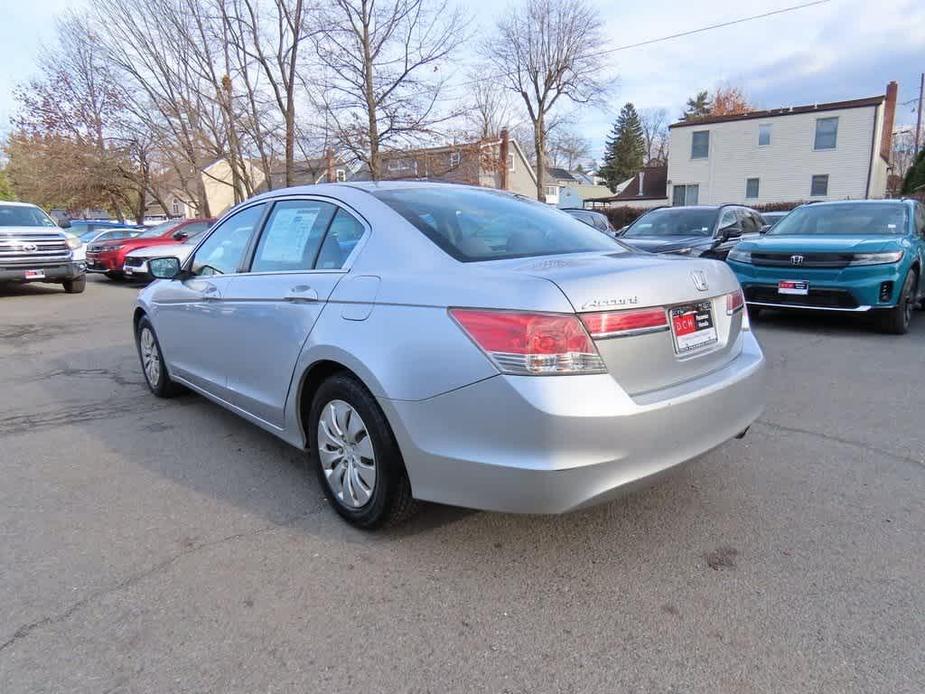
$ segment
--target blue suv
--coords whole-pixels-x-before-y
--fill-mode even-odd
[[[925,205],[913,200],[860,200],[809,204],[798,207],[760,239],[743,241],[729,252],[727,261],[739,278],[752,316],[764,308],[864,312],[875,314],[881,330],[901,335],[908,331],[914,310],[925,297]]]

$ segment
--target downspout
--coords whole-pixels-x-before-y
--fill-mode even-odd
[[[881,106],[876,106],[874,112],[873,125],[871,139],[869,164],[865,192],[865,199],[870,199],[870,187],[872,176],[872,171],[875,158],[879,156],[879,154],[876,150],[876,139],[878,128],[878,114]]]

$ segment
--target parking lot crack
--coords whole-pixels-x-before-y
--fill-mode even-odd
[[[759,418],[756,423],[777,431],[803,434],[820,438],[825,440],[850,446],[889,458],[898,462],[910,463],[925,468],[925,461],[902,455],[889,450],[854,440],[827,433],[782,424]]]
[[[49,615],[19,627],[11,636],[0,644],[0,653],[28,636],[37,630],[65,621],[87,606],[101,599],[130,588],[148,578],[166,571],[186,557],[224,544],[269,533],[292,525],[304,519],[323,511],[327,506],[323,504],[311,510],[288,517],[279,522],[266,525],[250,531],[231,534],[214,540],[193,544],[140,572],[130,575],[114,585],[94,591],[57,614]]]

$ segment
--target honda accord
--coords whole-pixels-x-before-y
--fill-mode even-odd
[[[697,456],[744,432],[763,409],[762,353],[749,327],[739,284],[728,266],[718,261],[638,253],[557,210],[498,191],[446,184],[396,182],[322,185],[274,191],[242,203],[211,228],[185,262],[175,257],[150,258],[148,270],[157,280],[139,293],[133,325],[144,376],[151,391],[162,398],[190,388],[304,451],[335,511],[356,526],[371,528],[406,517],[419,500],[508,512],[561,513],[612,498],[623,488]]]

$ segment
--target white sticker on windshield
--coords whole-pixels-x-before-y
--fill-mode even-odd
[[[893,229],[894,229],[898,226],[895,224],[887,224],[888,228]]]

